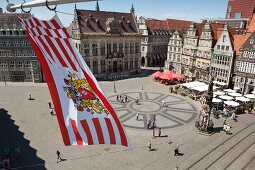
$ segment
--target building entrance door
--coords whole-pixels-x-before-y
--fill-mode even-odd
[[[142,57],[141,60],[141,66],[143,66],[144,68],[145,64],[145,57]]]
[[[114,61],[113,64],[113,72],[117,72],[118,71],[117,68],[117,61]]]

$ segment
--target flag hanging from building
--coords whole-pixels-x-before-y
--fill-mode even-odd
[[[86,64],[66,30],[57,16],[48,21],[32,18],[24,20],[19,18],[29,40],[36,54],[45,76],[52,99],[65,146],[66,145],[83,145],[106,144],[119,144],[130,147],[130,144],[125,131],[113,108],[107,99],[94,76]]]

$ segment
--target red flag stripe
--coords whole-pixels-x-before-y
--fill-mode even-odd
[[[55,60],[50,50],[46,44],[45,43],[39,35],[38,37],[37,37],[40,42],[43,46],[43,47],[51,58],[55,63]]]
[[[48,29],[52,29],[53,28],[49,25],[48,21],[42,21],[46,28]]]
[[[109,118],[105,118],[105,121],[107,126],[110,139],[110,144],[116,144],[116,140],[114,130],[110,119]]]
[[[44,36],[46,40],[49,44],[52,49],[52,50],[57,58],[58,58],[59,61],[63,67],[67,67],[67,65],[60,54],[59,53],[52,41],[48,36]]]
[[[65,56],[71,66],[73,70],[77,72],[78,71],[76,67],[71,59],[68,54],[68,53],[65,48],[61,42],[59,38],[57,38],[55,39],[57,43],[61,49]]]
[[[31,20],[30,18],[28,21],[30,24],[33,29],[35,26]]]
[[[70,119],[73,130],[74,133],[76,138],[77,144],[78,145],[83,145],[82,137],[81,136],[78,130],[76,125],[76,121],[72,119]]]
[[[59,25],[59,23],[54,19],[51,20],[51,21],[55,28],[58,29],[62,29],[63,27]]]
[[[44,75],[47,81],[48,86],[51,94],[54,106],[55,106],[56,114],[63,139],[65,146],[70,145],[70,139],[68,133],[67,127],[65,125],[64,118],[62,112],[61,101],[60,103],[59,95],[57,91],[56,84],[54,80],[53,76],[47,63],[41,50],[34,40],[33,39],[27,30],[25,30],[25,31],[30,42],[33,47],[37,57],[39,61],[43,71],[45,73]]]
[[[87,137],[88,146],[89,145],[93,145],[93,138],[88,124],[86,120],[81,120],[80,122],[82,126]]]
[[[104,143],[104,138],[101,125],[98,118],[92,118],[93,124],[94,124],[98,139],[99,143],[100,144],[104,144],[105,142]]]

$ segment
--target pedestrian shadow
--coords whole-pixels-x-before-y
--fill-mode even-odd
[[[223,127],[214,127],[213,130],[213,132],[217,133],[221,133],[219,132],[223,131]]]
[[[167,135],[163,135],[159,136],[155,136],[161,138],[165,138],[169,136]]]
[[[153,148],[149,151],[158,151],[158,148]]]
[[[31,99],[27,99],[30,100],[35,100],[35,98],[29,98]]]

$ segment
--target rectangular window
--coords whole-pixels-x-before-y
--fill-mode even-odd
[[[6,40],[5,43],[7,47],[10,47],[11,45],[11,41],[10,40]]]
[[[94,56],[98,56],[98,53],[97,44],[92,44],[92,55]]]
[[[242,13],[240,12],[236,13],[235,12],[235,17],[236,19],[240,19],[242,17]]]
[[[119,53],[123,54],[123,43],[119,43]]]
[[[113,43],[113,52],[117,52],[117,43]]]
[[[107,43],[107,54],[108,56],[111,52],[111,43]]]
[[[93,72],[94,74],[98,74],[98,61],[93,61]]]
[[[217,45],[217,50],[220,50],[220,45]]]
[[[0,47],[3,47],[5,43],[4,42],[3,40],[0,40]]]
[[[226,51],[229,51],[229,46],[226,46]]]
[[[139,53],[140,51],[139,43],[135,43],[135,53]]]
[[[128,61],[129,60],[125,59],[124,64],[124,71],[127,71],[128,69]]]
[[[21,61],[17,61],[17,68],[23,68],[23,62]]]
[[[31,62],[27,61],[25,63],[25,68],[30,68],[31,66],[30,67],[30,63]]]
[[[105,43],[101,43],[100,45],[101,55],[105,55]]]
[[[90,56],[90,48],[89,50],[90,46],[89,44],[84,44],[84,50],[85,56]]]
[[[125,54],[129,54],[129,43],[125,43]]]
[[[9,64],[10,69],[11,68],[15,68],[15,62],[14,61],[10,61]]]
[[[221,50],[225,50],[225,46],[223,44],[221,47]]]
[[[128,70],[132,70],[133,68],[133,60],[131,58],[130,62],[129,66],[130,64],[130,69]]]
[[[105,73],[106,71],[106,67],[105,60],[101,60],[101,73]]]
[[[136,57],[135,60],[135,69],[138,69],[138,57]]]
[[[223,35],[223,40],[221,41],[225,42],[226,38],[226,35]]]
[[[133,54],[134,52],[134,43],[130,43],[130,54]]]
[[[37,69],[38,65],[38,63],[37,62],[33,62],[32,64],[32,68],[35,69]]]

